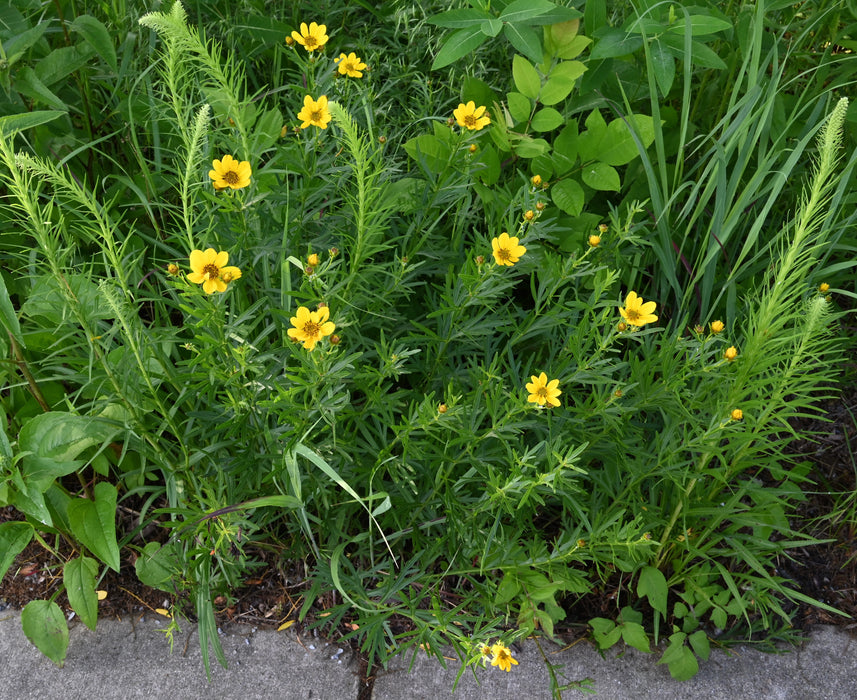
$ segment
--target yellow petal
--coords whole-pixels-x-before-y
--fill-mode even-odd
[[[227,251],[221,251],[215,254],[214,258],[212,261],[218,268],[222,268],[228,264],[229,255]]]
[[[96,590],[97,598],[100,601],[106,599],[108,595],[107,591],[103,590]]]
[[[288,620],[277,628],[277,631],[283,631],[289,628],[293,625],[295,621],[293,620]]]

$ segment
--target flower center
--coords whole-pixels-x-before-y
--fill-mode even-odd
[[[318,43],[316,38],[312,35],[304,37],[305,44],[308,48],[311,47],[315,47]]]
[[[502,248],[498,248],[497,255],[502,260],[511,260],[511,254],[509,249],[500,247]]]
[[[207,264],[203,269],[203,274],[206,279],[210,280],[214,280],[218,279],[220,271],[219,267],[214,264]]]
[[[476,128],[477,120],[473,114],[471,114],[464,117],[464,122],[467,127]]]
[[[310,321],[305,324],[302,329],[305,335],[310,338],[319,335],[321,330],[320,325]]]
[[[222,175],[222,179],[228,184],[233,185],[239,182],[239,174],[235,171],[231,170],[226,172]]]
[[[311,112],[311,117],[310,121],[312,122],[316,122],[320,123],[322,120],[322,112],[321,110],[318,110]]]
[[[536,392],[536,395],[541,397],[543,398],[547,398],[548,394],[546,385],[542,387],[539,387]]]
[[[633,323],[641,318],[641,314],[637,309],[627,308],[626,311],[626,317],[629,323],[635,324]]]
[[[353,72],[357,70],[355,65],[353,62],[347,61],[345,63],[345,68],[346,72]]]

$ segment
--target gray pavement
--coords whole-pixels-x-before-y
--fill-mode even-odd
[[[0,612],[0,700],[167,698],[171,700],[269,698],[327,700],[357,700],[359,689],[359,666],[347,646],[326,642],[312,635],[258,630],[251,626],[236,625],[225,630],[221,637],[229,663],[228,671],[213,662],[211,684],[207,683],[193,626],[184,624],[184,634],[177,635],[172,655],[162,632],[164,619],[149,615],[121,621],[100,620],[97,633],[73,623],[65,666],[60,670],[29,643],[21,630],[19,613],[8,610]],[[565,650],[542,644],[552,664],[561,665],[566,681],[589,679],[597,698],[720,699],[849,699],[857,697],[857,640],[835,627],[817,627],[807,645],[777,656],[741,646],[730,654],[716,649],[695,678],[682,683],[672,680],[666,667],[654,665],[658,656],[630,649],[620,656],[615,649],[602,656],[586,642]],[[420,651],[409,674],[412,655],[395,659],[386,671],[377,670],[373,700],[414,700],[452,697],[461,700],[550,699],[547,669],[535,643],[527,640],[513,653],[520,663],[509,674],[496,668],[477,669],[479,684],[468,671],[452,696],[451,691],[458,665],[451,659],[445,669]],[[585,697],[579,690],[564,691],[562,698]]]

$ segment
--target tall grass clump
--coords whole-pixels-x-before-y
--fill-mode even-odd
[[[841,165],[842,135],[848,101],[817,97],[807,127],[790,156],[765,141],[778,76],[729,104],[711,134],[669,152],[657,107],[664,85],[646,79],[653,115],[642,112],[643,98],[598,99],[615,38],[636,32],[644,62],[650,54],[637,17],[618,30],[596,12],[547,8],[505,16],[540,45],[517,46],[511,65],[463,79],[460,96],[443,87],[421,104],[438,108],[415,121],[391,108],[374,75],[382,56],[318,17],[300,17],[282,37],[259,49],[279,71],[249,77],[236,53],[191,24],[180,1],[138,20],[158,48],[154,68],[141,69],[127,156],[137,171],[103,178],[28,147],[24,135],[64,116],[47,110],[0,120],[3,208],[15,221],[0,309],[14,363],[7,375],[0,503],[14,505],[23,518],[0,529],[12,558],[33,538],[62,542],[71,552],[62,574],[69,605],[92,627],[97,619],[97,581],[133,551],[135,576],[171,595],[169,635],[189,616],[198,622],[204,662],[226,662],[217,637],[215,600],[231,601],[251,573],[291,571],[300,561],[305,584],[300,605],[283,615],[353,640],[372,666],[420,648],[442,660],[446,644],[475,673],[480,661],[510,670],[512,642],[526,636],[553,639],[584,598],[616,586],[628,592],[609,617],[587,620],[601,649],[623,641],[646,651],[666,636],[664,662],[676,678],[692,677],[713,641],[773,634],[788,624],[790,604],[807,597],[774,571],[777,558],[813,541],[791,520],[807,468],[788,459],[791,419],[811,412],[835,382],[839,344],[831,329],[839,313],[816,281],[819,261],[842,226],[841,210],[854,158]],[[738,235],[742,179],[723,189],[729,159],[752,150],[768,168],[807,155],[816,149],[802,191],[790,190],[787,178],[759,184],[765,212],[746,226],[766,244],[725,263],[690,228],[672,241],[675,212],[705,221],[708,201]],[[26,630],[47,619],[67,630],[56,599],[24,609]],[[687,42],[695,25],[714,36],[729,24],[707,13],[680,26]],[[456,9],[432,19],[439,28],[484,19]],[[32,636],[60,664],[66,654],[61,640]],[[685,173],[665,164],[676,153],[693,161]],[[756,49],[743,71],[758,75],[764,54]],[[684,277],[676,261],[691,255],[695,263]],[[116,507],[133,516],[117,530]],[[564,681],[549,668],[556,694]]]

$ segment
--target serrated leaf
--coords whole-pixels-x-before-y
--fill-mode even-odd
[[[542,132],[546,132],[554,130],[565,124],[565,120],[561,113],[551,107],[545,107],[535,113],[531,121],[531,126],[535,131]]]
[[[534,100],[538,98],[541,87],[541,81],[538,73],[535,68],[531,63],[521,56],[516,54],[513,58],[512,71],[514,83],[518,91],[526,97]]]
[[[110,68],[115,74],[118,69],[115,49],[112,42],[110,34],[104,24],[92,16],[84,14],[75,18],[71,25],[72,29],[80,34]]]
[[[668,585],[664,574],[658,569],[648,565],[641,570],[637,588],[637,595],[640,597],[647,597],[651,606],[657,611],[666,617],[667,611]]]
[[[70,606],[86,625],[92,630],[96,629],[98,610],[98,597],[95,590],[95,579],[98,572],[97,562],[89,557],[82,556],[68,561],[63,568],[63,581]]]
[[[481,45],[488,38],[481,30],[480,26],[476,26],[458,30],[449,36],[443,45],[432,63],[431,70],[436,70],[448,66],[471,52]]]
[[[583,170],[581,174],[581,178],[585,184],[594,189],[601,191],[618,191],[621,187],[621,180],[617,171],[611,166],[605,163],[596,162],[587,165]]]
[[[584,191],[579,183],[572,179],[565,179],[553,185],[550,191],[553,202],[564,212],[573,216],[578,216],[582,212],[585,201]]]
[[[507,94],[507,105],[509,113],[515,122],[524,122],[529,120],[532,108],[532,102],[525,96],[517,92],[511,92]]]
[[[36,600],[28,603],[21,612],[21,621],[24,634],[43,654],[59,667],[63,666],[68,646],[68,628],[62,611],[55,602],[44,600]]]
[[[118,572],[120,565],[119,550],[116,538],[115,523],[117,494],[116,487],[106,482],[98,482],[94,488],[94,500],[80,498],[72,500],[68,507],[68,516],[73,535],[104,563]]]
[[[33,528],[29,523],[12,521],[0,523],[0,583],[17,555],[25,548],[32,538],[33,534]]]
[[[509,24],[504,25],[503,33],[515,49],[535,63],[540,63],[543,59],[541,43],[539,37],[533,29],[525,25]]]

